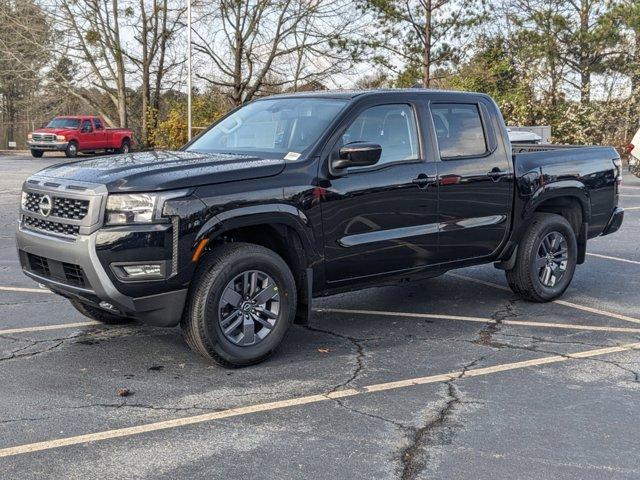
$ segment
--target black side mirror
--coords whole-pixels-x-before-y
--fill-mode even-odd
[[[335,169],[344,169],[349,167],[364,166],[368,166],[376,164],[379,160],[382,152],[382,148],[379,144],[364,142],[355,142],[344,145],[340,150],[339,158],[332,161],[332,167]]]

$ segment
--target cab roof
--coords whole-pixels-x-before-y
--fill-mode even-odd
[[[94,115],[58,115],[53,118],[75,119],[98,118],[98,119],[101,117]]]
[[[277,94],[266,97],[262,97],[256,100],[271,98],[289,98],[312,97],[324,98],[345,99],[349,100],[365,96],[382,96],[401,93],[410,94],[450,94],[458,97],[463,96],[486,96],[486,94],[473,92],[456,91],[419,88],[394,89],[390,88],[388,89],[375,89],[353,90],[322,90],[299,92],[294,92]]]

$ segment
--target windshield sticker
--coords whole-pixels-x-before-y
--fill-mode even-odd
[[[296,161],[294,160],[297,160],[301,155],[301,154],[296,152],[289,152],[285,155],[284,160]]]

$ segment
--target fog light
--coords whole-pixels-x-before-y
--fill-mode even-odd
[[[124,271],[127,276],[132,278],[147,277],[151,276],[154,277],[162,276],[162,272],[161,265],[157,264],[144,264],[142,265],[130,265],[122,266]]]
[[[111,264],[111,269],[121,281],[127,282],[128,281],[155,280],[160,280],[165,278],[166,266],[165,260],[152,263],[115,263]]]

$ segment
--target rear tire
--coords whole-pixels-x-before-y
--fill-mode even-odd
[[[296,287],[293,275],[284,260],[271,250],[258,245],[242,243],[220,245],[201,261],[191,286],[181,325],[185,340],[192,350],[224,367],[241,367],[259,363],[271,355],[282,342],[295,316],[296,308]]]
[[[35,158],[41,158],[43,155],[44,151],[42,150],[32,149],[31,151],[31,155]]]
[[[117,153],[121,154],[125,154],[130,153],[131,147],[130,141],[126,139],[122,141],[120,148],[117,149]]]
[[[71,141],[67,146],[65,152],[66,157],[69,158],[73,158],[77,157],[78,153],[78,143],[74,141]]]
[[[538,302],[550,302],[563,294],[571,282],[577,263],[577,245],[576,234],[567,220],[560,215],[548,213],[537,213],[520,243],[518,249],[515,267],[505,272],[507,280],[512,291],[527,300]]]
[[[70,300],[71,305],[82,314],[87,317],[105,324],[114,325],[130,323],[134,320],[133,319],[113,314],[101,309],[81,302],[77,300]]]

